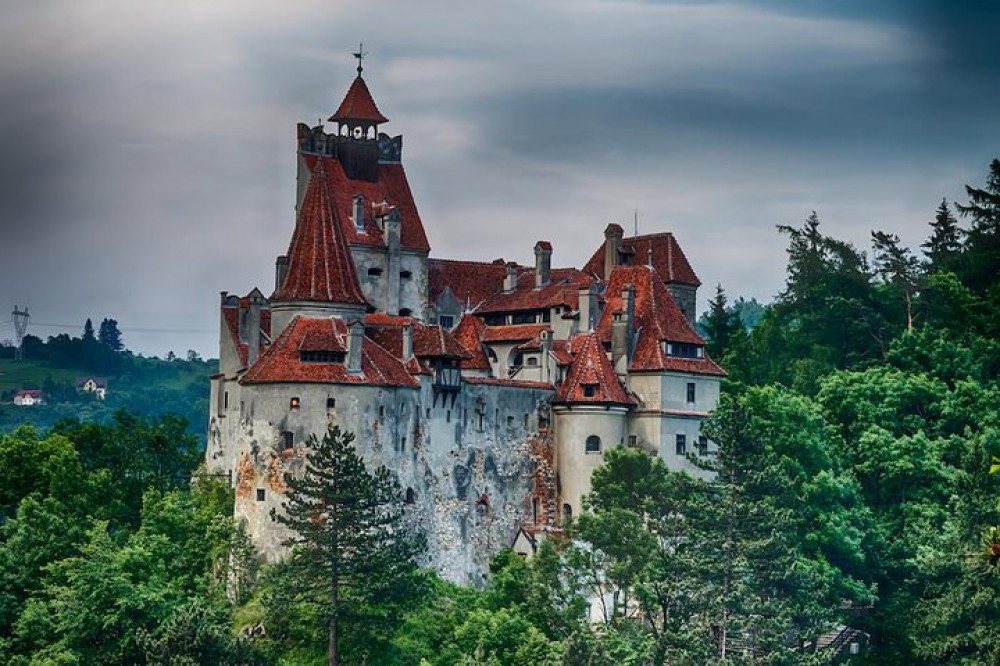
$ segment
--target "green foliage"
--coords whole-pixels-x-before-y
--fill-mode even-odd
[[[412,604],[421,592],[423,577],[415,567],[415,558],[424,551],[423,535],[404,529],[404,512],[400,488],[385,466],[369,471],[352,446],[353,436],[334,427],[321,439],[310,437],[304,475],[285,479],[289,488],[283,514],[275,515],[278,522],[289,527],[292,535],[285,544],[292,549],[287,561],[278,570],[279,585],[272,585],[274,595],[268,605],[269,616],[286,613],[287,605],[272,603],[280,599],[299,607],[302,613],[328,628],[331,663],[337,663],[338,651],[344,649],[347,653],[371,658],[392,636],[387,632],[398,621],[399,611]],[[337,635],[342,623],[352,628],[352,633]]]

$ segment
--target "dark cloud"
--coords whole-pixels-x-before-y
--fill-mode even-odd
[[[637,208],[642,231],[675,230],[706,285],[721,282],[735,293],[767,299],[781,287],[784,253],[774,223],[796,224],[816,208],[830,232],[864,245],[871,227],[888,228],[917,244],[940,197],[962,197],[962,183],[980,181],[996,148],[998,11],[991,2],[760,0],[721,4],[595,0],[572,4],[520,1],[460,8],[443,1],[336,5],[308,0],[288,6],[258,0],[179,3],[100,0],[86,3],[48,1],[9,7],[0,30],[0,308],[28,303],[39,323],[76,324],[86,317],[118,317],[129,345],[149,354],[191,348],[215,354],[218,291],[271,287],[273,257],[285,249],[292,224],[295,122],[329,116],[355,73],[350,52],[362,38],[371,54],[365,74],[393,132],[405,134],[404,159],[436,256],[531,260],[530,246],[541,237],[554,242],[558,264],[579,264],[588,257],[608,221],[630,224]]]

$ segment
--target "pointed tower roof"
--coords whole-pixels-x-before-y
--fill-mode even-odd
[[[326,158],[320,158],[316,162],[299,214],[299,218],[288,251],[288,270],[282,285],[272,296],[272,300],[287,301],[316,301],[355,305],[366,305],[343,229],[335,220],[329,188]]]
[[[615,372],[613,367],[596,335],[592,333],[575,336],[571,343],[574,357],[564,382],[559,386],[553,403],[560,404],[606,404],[631,406],[636,404],[635,400],[625,391]]]
[[[378,109],[366,83],[359,72],[337,110],[328,120],[339,122],[345,120],[365,120],[377,123],[387,122],[388,120]]]

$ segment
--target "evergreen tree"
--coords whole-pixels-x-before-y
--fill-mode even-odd
[[[936,212],[935,218],[931,225],[932,230],[931,235],[923,245],[925,255],[929,263],[928,269],[930,272],[953,271],[961,253],[962,247],[963,231],[958,225],[957,219],[952,215],[946,199],[943,198]]]
[[[706,346],[709,355],[716,360],[721,360],[733,341],[733,337],[741,332],[743,325],[737,312],[727,306],[727,299],[723,287],[719,284],[716,291],[716,297],[709,301],[709,310],[704,317],[703,326],[708,342]]]
[[[898,236],[879,231],[871,231],[872,238],[876,273],[888,284],[893,286],[903,293],[905,299],[907,331],[913,331],[913,298],[918,286],[921,276],[921,269],[919,261],[908,248],[902,247]]]
[[[94,342],[96,340],[95,336],[94,329],[91,319],[87,317],[84,327],[82,337],[83,342],[86,344]]]
[[[121,333],[118,327],[118,323],[115,319],[105,318],[101,322],[98,334],[98,340],[107,348],[115,352],[122,351],[124,347],[122,342]]]
[[[340,621],[365,617],[366,607],[406,593],[399,590],[414,578],[415,558],[423,551],[423,536],[409,533],[402,524],[404,516],[400,488],[384,465],[370,472],[353,447],[354,435],[333,426],[321,440],[313,436],[309,439],[305,470],[301,477],[287,477],[288,499],[284,505],[285,513],[276,515],[276,520],[292,529],[294,535],[284,543],[292,548],[287,564],[287,572],[301,590],[303,603],[310,605],[327,626],[327,653],[330,666],[339,665]]]
[[[977,188],[966,185],[969,202],[965,205],[955,204],[961,216],[971,218],[972,224],[967,233],[965,248],[961,269],[957,271],[965,284],[977,294],[984,295],[997,284],[997,275],[1000,264],[1000,159],[994,159],[990,166],[990,171],[985,188]]]

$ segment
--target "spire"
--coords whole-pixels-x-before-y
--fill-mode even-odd
[[[276,301],[315,301],[354,305],[366,305],[358,280],[353,261],[341,226],[334,217],[325,158],[317,158],[303,201],[287,255],[288,259],[287,272],[282,283],[271,297]]]
[[[353,82],[338,109],[328,120],[339,122],[347,120],[372,122],[377,124],[389,121],[386,117],[381,114],[362,76],[363,68],[363,59],[367,54],[363,49],[363,43],[353,56],[358,59],[357,76]]]

